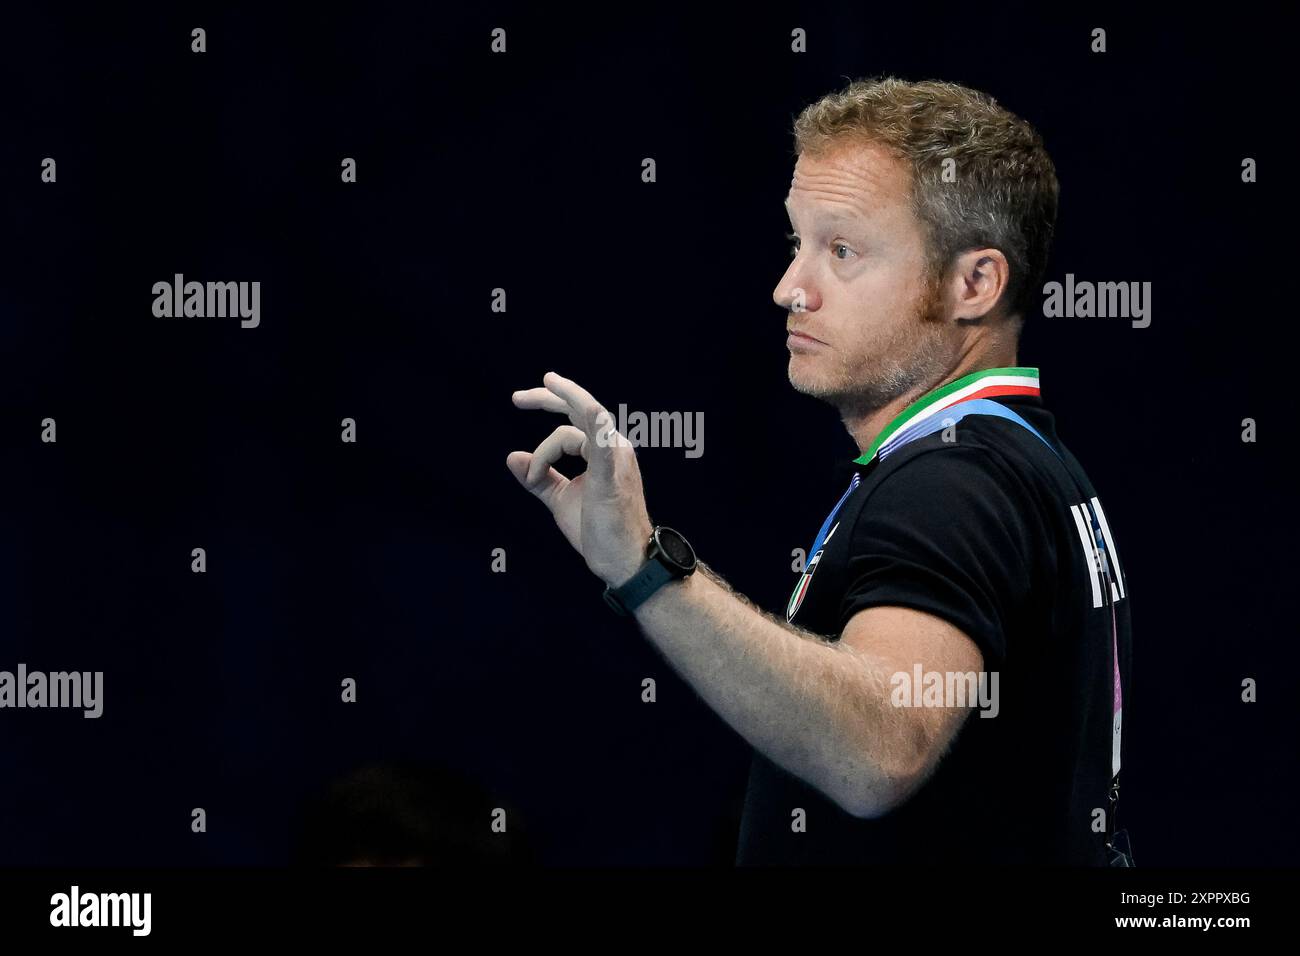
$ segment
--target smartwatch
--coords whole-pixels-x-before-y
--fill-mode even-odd
[[[664,526],[655,526],[647,545],[647,561],[632,577],[617,588],[606,586],[603,596],[605,601],[618,614],[628,616],[666,583],[686,577],[696,571],[697,561],[694,550],[679,532]]]

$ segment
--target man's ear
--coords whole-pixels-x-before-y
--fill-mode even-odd
[[[949,287],[955,317],[969,321],[990,318],[1006,310],[1004,300],[1008,289],[1010,278],[1010,267],[1005,255],[997,248],[983,248],[960,253],[950,274]]]

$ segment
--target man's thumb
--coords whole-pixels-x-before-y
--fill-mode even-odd
[[[527,476],[533,457],[532,453],[517,450],[508,455],[506,465],[519,483],[550,507],[552,497],[557,489],[568,481],[557,474],[553,468],[548,468],[546,473],[540,476],[530,485],[527,481]]]
[[[525,484],[528,470],[532,457],[531,452],[515,451],[508,455],[506,461],[507,467],[513,475],[521,484]]]

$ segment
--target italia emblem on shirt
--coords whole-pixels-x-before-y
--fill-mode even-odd
[[[834,519],[845,502],[861,482],[861,474],[855,471],[849,486],[822,525],[809,551],[812,555],[791,597],[787,607],[787,623],[791,622],[803,601],[816,568],[822,557],[825,545],[838,527],[838,523]]]
[[[816,568],[821,559],[825,549],[825,544],[838,527],[838,521],[827,535],[820,548],[809,561],[789,601],[786,614],[787,622],[791,621],[802,603],[807,591]]]

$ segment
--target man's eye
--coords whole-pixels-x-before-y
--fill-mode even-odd
[[[833,247],[837,252],[837,258],[844,259],[848,256],[838,256],[838,249],[843,249],[852,254],[852,250],[845,244],[843,243],[835,243]],[[857,253],[853,253],[855,255]]]
[[[786,239],[792,242],[790,249],[790,254],[793,258],[797,253],[799,249],[799,241],[797,236],[792,233],[786,233]]]

